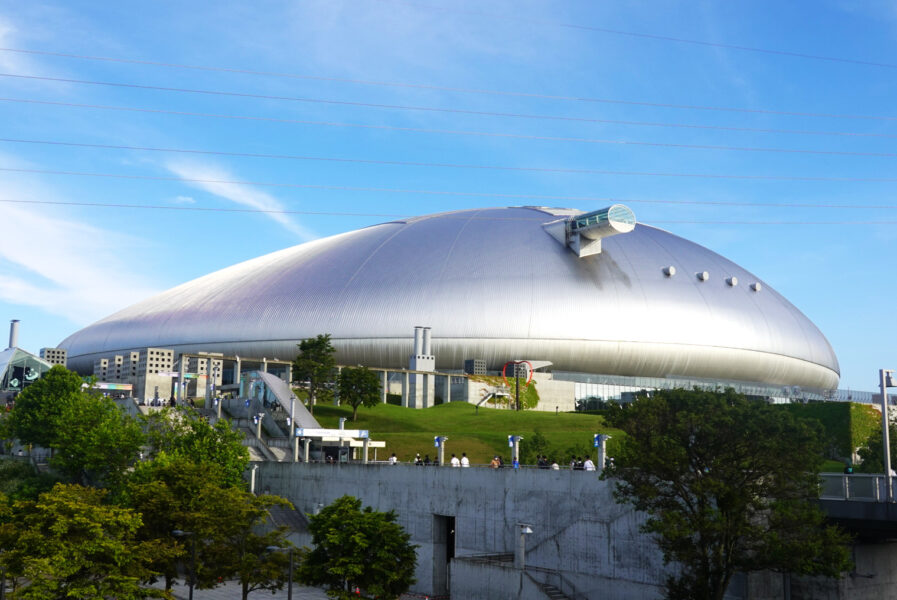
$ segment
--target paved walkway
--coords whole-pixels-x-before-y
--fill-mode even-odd
[[[194,600],[239,600],[241,596],[241,588],[239,582],[228,582],[213,589],[194,589]],[[321,589],[293,584],[293,600],[327,600],[327,594]],[[283,589],[273,594],[265,590],[258,590],[249,594],[249,599],[286,600],[288,596],[285,584]],[[180,583],[173,586],[174,596],[180,600],[186,600],[189,596],[189,587]]]

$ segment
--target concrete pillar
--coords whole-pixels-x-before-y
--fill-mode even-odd
[[[265,415],[261,413],[257,415],[256,434],[256,438],[260,440],[261,440],[262,425],[262,421]]]
[[[241,379],[241,360],[239,356],[235,356],[234,375],[234,382],[240,390],[242,396],[242,388],[240,387]]]
[[[337,371],[336,378],[337,384],[334,388],[334,393],[333,398],[334,406],[339,406],[339,388],[338,383],[341,372],[342,367],[337,366]]]
[[[517,524],[518,532],[518,538],[515,550],[514,563],[514,567],[521,570],[525,569],[525,557],[526,535],[533,532],[530,526],[525,524]]]
[[[364,438],[363,443],[363,464],[368,464],[368,458],[369,440],[368,438]]]
[[[445,403],[451,403],[451,375],[446,375],[445,396]]]
[[[291,387],[292,381],[292,364],[287,365],[286,376],[286,382],[289,387]]]
[[[401,405],[404,407],[408,407],[410,404],[409,397],[410,393],[409,378],[409,374],[406,370],[403,374],[402,396]]]
[[[179,402],[182,404],[186,402],[186,380],[185,375],[187,371],[187,364],[190,358],[186,355],[181,353],[179,364],[178,379],[176,384],[177,388],[174,394]]]
[[[303,462],[308,463],[310,462],[310,447],[311,439],[306,437],[303,441]]]
[[[385,404],[387,402],[388,386],[388,371],[385,370],[381,372],[381,403]]]
[[[293,462],[299,462],[299,438],[293,435]]]
[[[263,356],[260,370],[263,372],[267,372],[267,360],[265,356],[264,358]]]

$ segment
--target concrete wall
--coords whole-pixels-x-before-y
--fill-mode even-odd
[[[610,483],[599,480],[593,472],[567,471],[429,467],[348,464],[344,465],[277,463],[260,463],[257,489],[284,496],[303,512],[313,513],[319,505],[326,505],[344,494],[354,495],[377,510],[397,510],[399,521],[419,547],[416,592],[430,595],[441,593],[434,584],[434,558],[446,550],[435,541],[434,520],[438,515],[455,517],[455,556],[513,552],[517,541],[518,523],[529,523],[535,532],[527,537],[527,566],[564,572],[591,597],[600,597],[608,600],[661,597],[660,586],[667,571],[652,540],[637,531],[642,519],[632,510],[613,501]],[[478,579],[472,586],[499,593],[512,579],[521,590],[520,574],[497,571],[485,579]],[[452,584],[455,597],[474,598],[454,588],[471,582],[452,573]],[[483,570],[468,566],[456,568]]]
[[[674,567],[663,565],[662,558],[651,538],[638,531],[644,516],[613,501],[611,482],[600,481],[594,472],[564,470],[421,467],[410,465],[312,464],[260,462],[256,489],[287,497],[297,509],[308,514],[346,494],[360,498],[366,507],[397,512],[398,520],[419,547],[415,592],[430,595],[446,594],[443,581],[450,581],[452,596],[469,600],[514,600],[544,597],[534,581],[553,583],[575,599],[630,600],[661,598],[663,583]],[[897,544],[856,544],[853,548],[855,572],[840,580],[761,573],[735,577],[726,599],[775,600],[897,600]],[[528,523],[534,532],[526,537],[525,572],[508,563],[485,560],[480,556],[514,553],[520,523]],[[446,566],[447,546],[443,526],[445,517],[455,517],[455,560]],[[293,540],[300,545],[310,544],[307,534]]]

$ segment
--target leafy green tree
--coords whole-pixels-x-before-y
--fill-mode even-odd
[[[353,407],[353,423],[357,418],[357,411],[359,406],[371,408],[380,403],[380,383],[376,373],[363,366],[361,367],[346,367],[341,370],[338,380],[339,402]]]
[[[328,587],[327,596],[341,600],[358,598],[350,592],[358,587],[369,597],[394,600],[407,591],[414,582],[417,546],[410,543],[410,537],[396,521],[396,515],[393,511],[377,512],[368,507],[362,509],[360,500],[350,496],[342,496],[310,519],[309,529],[314,546],[306,555],[299,569],[300,577],[306,584]]]
[[[290,545],[286,538],[288,527],[269,528],[265,525],[271,507],[293,507],[285,499],[270,495],[256,496],[246,491],[231,487],[205,490],[201,498],[206,518],[204,525],[199,527],[200,561],[197,571],[201,587],[213,587],[220,580],[234,578],[240,583],[242,600],[246,600],[250,593],[257,590],[275,591],[281,589],[288,578],[289,561],[287,553],[268,551],[269,547],[283,548]]]
[[[11,459],[0,459],[0,493],[6,496],[11,500],[36,500],[40,493],[50,491],[59,480],[54,474],[40,472],[29,462]]]
[[[822,445],[818,424],[797,418],[761,402],[750,401],[730,389],[723,392],[660,390],[631,404],[611,406],[606,421],[628,434],[620,443],[615,465],[606,471],[617,483],[615,497],[648,514],[643,530],[654,535],[666,562],[677,562],[681,570],[667,579],[667,598],[685,600],[721,600],[734,573],[767,570],[836,577],[849,568],[847,537],[838,529],[824,525],[824,514],[809,500],[818,496]]]
[[[83,393],[66,403],[61,414],[62,422],[51,444],[55,451],[50,464],[73,481],[87,485],[114,485],[137,459],[145,438],[138,422],[126,413],[112,399]]]
[[[293,377],[297,380],[307,380],[309,384],[309,410],[312,414],[317,397],[317,392],[327,383],[331,382],[336,364],[335,359],[335,349],[332,345],[330,334],[320,334],[315,337],[302,340],[298,345],[299,353],[293,362]]]
[[[183,457],[195,463],[213,465],[216,469],[216,476],[221,476],[221,485],[244,486],[243,475],[249,464],[249,451],[243,444],[244,438],[243,434],[232,429],[228,420],[222,419],[210,424],[208,420],[199,416],[195,411],[164,409],[143,418],[149,446],[149,457],[154,457],[164,453],[172,457]]]
[[[127,598],[172,597],[162,590],[143,587],[140,583],[153,575],[148,566],[150,558],[167,550],[152,542],[137,542],[134,537],[141,522],[141,516],[134,511],[102,504],[106,491],[74,485],[58,484],[49,492],[42,494],[37,501],[18,501],[13,508],[13,532],[0,532],[0,539],[10,547],[0,556],[0,560],[10,576],[25,583],[14,593],[17,600],[55,600],[61,598]]]
[[[9,433],[20,440],[23,444],[33,444],[49,448],[54,447],[57,434],[66,426],[63,414],[67,406],[82,398],[82,377],[56,364],[45,375],[24,389],[16,398],[15,407],[11,413],[7,424]]]
[[[864,445],[858,450],[858,454],[861,461],[857,469],[858,472],[869,473],[884,473],[884,457],[882,429],[879,426],[878,430],[869,437]],[[892,469],[897,467],[897,425],[890,423],[889,430],[890,454]]]
[[[166,591],[171,589],[178,576],[178,561],[185,553],[184,540],[176,538],[172,532],[178,530],[194,532],[201,529],[207,518],[205,507],[201,503],[203,498],[209,495],[208,487],[218,488],[223,482],[223,476],[215,465],[197,463],[183,457],[171,456],[163,453],[153,460],[139,463],[130,476],[119,499],[119,503],[138,511],[142,514],[142,524],[138,532],[138,539],[142,541],[156,541],[171,548],[172,552],[155,557],[150,566],[164,577]]]

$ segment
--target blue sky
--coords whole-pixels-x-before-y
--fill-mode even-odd
[[[20,345],[31,350],[54,345],[80,327],[158,291],[246,259],[320,237],[407,215],[471,207],[529,204],[600,208],[613,199],[631,206],[640,220],[694,240],[748,268],[790,300],[823,330],[840,358],[843,387],[872,390],[879,367],[897,367],[897,267],[897,172],[897,10],[891,2],[596,2],[581,0],[452,1],[324,0],[116,3],[6,0],[0,4],[0,258],[0,319],[22,319]],[[285,210],[296,213],[227,212],[218,209]],[[148,209],[87,205],[150,205]]]

